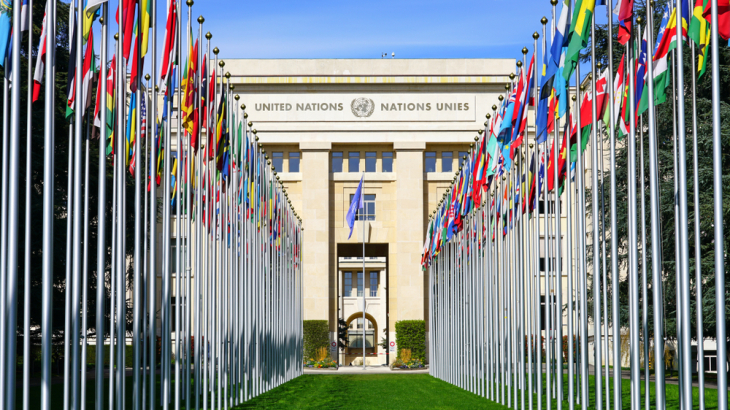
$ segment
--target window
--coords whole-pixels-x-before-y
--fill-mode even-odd
[[[359,152],[348,152],[348,172],[359,172],[360,170],[359,168],[360,154]]]
[[[170,260],[171,274],[176,275],[178,271],[177,266],[177,252],[178,246],[176,238],[171,238],[170,256]],[[183,256],[186,248],[184,244],[181,244],[179,247],[180,248],[181,262],[184,266],[184,261]],[[182,237],[180,242],[182,243]]]
[[[170,312],[170,331],[173,332],[176,330],[177,322],[177,308],[178,298],[174,296],[171,297]],[[181,296],[180,301],[181,316],[180,321],[181,321],[180,325],[184,330],[185,324],[184,325],[185,315],[185,298]]]
[[[436,152],[425,152],[425,172],[435,172],[436,170]]]
[[[298,152],[290,152],[289,155],[289,171],[287,172],[300,172],[300,153]]]
[[[375,194],[364,194],[364,209],[358,209],[355,220],[359,221],[362,220],[371,221],[375,220]],[[354,194],[350,194],[350,204],[354,198]]]
[[[556,204],[555,200],[552,199],[548,199],[547,202],[547,214],[555,214],[556,212]],[[538,199],[539,205],[538,204],[539,210],[539,214],[542,214],[540,215],[546,214],[545,210],[546,208],[545,200],[543,198],[539,198],[541,199]]]
[[[393,153],[391,152],[383,152],[382,155],[382,172],[392,172],[393,166]]]
[[[365,172],[376,172],[376,152],[366,152],[365,155]]]
[[[341,152],[332,152],[332,172],[342,172],[343,166],[343,153]]]
[[[362,298],[363,294],[363,272],[359,271],[361,272],[357,272],[357,296]]]
[[[447,151],[441,152],[442,162],[441,164],[442,166],[441,172],[454,172],[452,171],[453,157],[453,152]]]
[[[357,318],[351,322],[348,331],[348,348],[358,348],[362,349],[363,345],[363,332],[365,335],[365,348],[374,348],[374,327],[371,321],[367,319],[367,329],[363,329],[363,318]]]
[[[544,257],[540,257],[540,272],[545,272],[546,270],[546,259],[548,259]],[[556,258],[550,258],[550,262],[549,265],[550,271],[554,271],[554,269],[557,265],[556,260]]]
[[[370,274],[370,297],[377,297],[378,287],[378,272],[376,271],[371,271]]]
[[[548,324],[547,322],[546,309],[546,301],[547,299],[545,295],[541,295],[541,299],[540,314],[541,325],[540,329],[545,331],[549,327],[554,330],[556,326],[557,320],[556,313],[555,309],[558,307],[554,304],[556,303],[556,299],[554,295],[551,296],[552,308],[552,316],[551,314],[552,323]]]
[[[273,152],[272,155],[272,164],[274,168],[277,173],[283,171],[283,152]]]
[[[352,272],[347,271],[349,272],[344,272],[344,297],[350,297],[352,292]]]

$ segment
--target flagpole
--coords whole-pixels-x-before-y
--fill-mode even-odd
[[[716,320],[717,326],[716,341],[726,340],[725,280],[724,257],[723,215],[722,194],[723,189],[722,176],[722,155],[720,113],[720,81],[719,72],[720,66],[718,46],[719,42],[718,27],[718,0],[710,0],[711,8],[711,19],[710,23],[711,31],[712,66],[712,107],[713,141],[713,202],[714,232],[715,270],[715,282]],[[728,409],[728,373],[720,371],[718,375],[718,409]],[[717,357],[718,363],[727,363],[727,343],[717,343]]]
[[[648,107],[649,151],[650,187],[652,276],[653,286],[654,338],[655,358],[662,357],[664,352],[663,333],[663,302],[662,279],[658,272],[662,272],[661,253],[661,237],[658,212],[659,208],[659,198],[656,131],[653,71],[653,64],[647,63]],[[664,362],[655,360],[655,398],[657,408],[665,408],[665,397]],[[647,62],[653,62],[653,47],[648,45],[654,44],[653,37],[653,30],[648,30]],[[614,325],[614,363],[620,363],[620,350],[617,354],[617,326]],[[647,27],[653,27],[653,16],[651,2],[647,7]],[[612,180],[612,215],[615,209],[615,181]],[[620,375],[620,371],[614,364],[614,383],[620,383],[620,378],[615,377]],[[614,318],[618,311],[617,295],[614,291]],[[621,403],[615,398],[620,396],[620,391],[613,394],[616,405]],[[612,234],[612,252],[616,252],[615,242]],[[618,283],[615,278],[619,275],[613,267],[614,277],[614,283]],[[612,218],[612,231],[614,231],[615,223],[615,218]],[[612,256],[612,263],[617,264],[616,259]],[[610,176],[615,180],[613,171]],[[721,371],[717,377],[721,377]],[[718,394],[722,394],[720,389]]]
[[[366,327],[366,310],[365,285],[365,276],[366,272],[365,267],[365,216],[366,212],[365,207],[363,207],[362,230],[362,243],[363,279],[363,300],[362,298],[363,306],[363,331],[362,335],[363,353],[363,370],[366,370]],[[361,189],[361,197],[360,201],[362,201],[362,195],[364,195]],[[362,177],[364,181],[364,174]]]
[[[201,182],[203,170],[202,165],[202,157],[208,148],[210,131],[206,123],[206,144],[202,144],[202,128],[204,124],[200,123],[198,131],[198,149],[195,159],[197,163],[196,169],[197,173],[196,177],[197,181],[195,193],[196,200],[195,250],[195,268],[194,272],[195,278],[194,305],[195,316],[194,347],[194,367],[195,409],[199,410],[200,406],[201,384],[201,358],[200,351],[203,347],[203,342],[201,336],[201,321],[202,311],[201,302],[202,294],[201,281],[203,252],[202,245],[202,233],[204,226],[202,211],[202,186]],[[200,50],[196,56],[198,69],[207,74],[207,69],[203,71],[203,64],[207,64],[201,54]],[[199,26],[198,37],[202,42],[203,36],[202,31],[205,20],[201,14],[198,19]],[[198,85],[198,97],[207,100],[208,97],[203,95],[202,88],[202,82],[206,80],[201,76]],[[201,122],[203,118],[203,112],[206,108],[199,100],[198,113]]]
[[[600,245],[598,207],[599,202],[598,195],[598,134],[597,130],[598,126],[596,94],[596,58],[595,47],[591,47],[591,108],[592,143],[591,148],[592,176],[591,174],[592,187],[591,191],[592,197],[591,203],[592,209],[591,213],[592,217],[593,273],[592,287],[593,291],[593,314],[594,336],[594,379],[596,395],[596,410],[603,410],[603,403],[601,362],[602,358],[601,343],[601,319],[600,290],[601,268],[599,259],[600,251]],[[591,16],[591,38],[595,40],[595,16]],[[578,152],[582,151],[582,141],[578,141]],[[582,132],[578,138],[582,139]]]
[[[10,92],[8,74],[8,70],[4,70],[3,77],[3,115],[2,132],[3,136],[2,165],[2,205],[0,209],[1,216],[0,241],[0,352],[5,352],[6,346],[6,334],[5,336],[7,314],[5,310],[6,306],[6,297],[7,259],[8,240],[7,236],[8,230],[8,194],[9,190],[8,183],[8,155],[9,151],[8,122],[10,118],[9,111],[9,104],[8,100]],[[0,357],[0,403],[5,403],[6,369],[6,357],[3,353]],[[4,59],[3,67],[8,67],[8,58],[0,56]]]
[[[45,75],[44,129],[43,206],[42,303],[41,336],[42,342],[41,410],[50,410],[51,404],[51,364],[53,293],[54,220],[55,166],[55,131],[53,126],[54,122],[55,74],[55,28],[56,18],[55,14],[56,2],[46,4],[46,34],[45,41],[47,62],[44,67]]]
[[[142,97],[141,90],[142,85],[140,72],[142,68],[141,45],[140,37],[142,36],[141,30],[138,28],[135,44],[136,49],[134,53],[138,71],[132,80],[136,82],[135,96],[137,105],[135,109],[135,128],[134,167],[134,177],[135,181],[134,190],[135,201],[134,222],[134,283],[133,322],[133,358],[134,362],[133,375],[133,410],[141,410],[141,376],[140,372],[141,358],[141,348],[140,344],[142,327],[141,322],[142,280],[142,241],[143,229],[139,211],[142,207],[141,188],[142,190],[143,147],[140,141],[142,137],[141,126]],[[138,15],[140,22],[142,12],[140,8]]]
[[[152,56],[150,71],[153,78],[150,102],[151,115],[147,118],[151,118],[151,126],[152,131],[148,137],[152,139],[150,146],[149,155],[154,164],[147,164],[153,169],[150,173],[150,192],[149,215],[150,219],[149,234],[150,251],[149,256],[149,286],[148,305],[149,315],[148,330],[149,360],[150,366],[149,397],[148,408],[156,407],[156,376],[157,362],[156,358],[157,348],[156,332],[157,302],[157,257],[158,253],[157,240],[157,193],[158,145],[156,140],[164,137],[160,132],[159,127],[165,128],[163,120],[158,123],[157,114],[158,100],[157,69],[157,56],[156,52],[157,38],[157,12],[156,1],[152,1],[150,9],[150,21],[153,22],[151,29],[150,51]],[[163,198],[162,204],[166,203]]]
[[[695,46],[694,42],[690,42],[692,67],[691,75],[692,81],[692,125],[693,143],[694,209],[694,248],[695,256],[696,320],[697,358],[704,358],[703,333],[702,273],[701,262],[700,223],[699,184],[698,151],[697,122],[696,87]],[[705,410],[705,387],[704,360],[698,360],[698,374],[699,404],[700,410]],[[648,329],[645,333],[645,340],[648,340]],[[648,407],[648,388],[646,388],[647,394],[647,409]],[[648,357],[646,351],[644,356]],[[646,283],[643,288],[646,289]],[[644,234],[643,228],[641,233]]]
[[[142,305],[141,343],[141,352],[143,360],[142,367],[142,395],[141,402],[143,406],[146,402],[148,357],[146,353],[147,344],[145,326],[145,321],[148,315],[148,306],[146,298],[149,292],[150,286],[150,279],[148,266],[147,262],[149,257],[148,238],[149,208],[149,200],[150,192],[153,182],[151,178],[151,160],[149,148],[151,144],[149,143],[150,138],[154,139],[155,133],[149,131],[149,116],[145,114],[146,118],[144,127],[145,141],[143,152],[146,157],[144,162],[145,168],[145,180],[149,184],[146,190],[143,186],[144,194],[144,208],[143,235],[144,239],[143,250],[143,280],[145,288],[140,302]],[[147,101],[151,102],[150,106],[157,103],[150,100],[150,82],[151,76],[146,73],[145,78],[146,82],[144,95],[145,107],[147,106]],[[156,119],[153,117],[153,124]]]
[[[24,308],[23,329],[23,358],[30,358],[30,305],[31,301],[30,292],[30,237],[31,233],[30,226],[31,188],[32,168],[31,164],[32,154],[32,126],[31,122],[32,112],[32,91],[33,77],[32,59],[31,55],[33,32],[32,28],[33,16],[33,0],[29,0],[28,9],[28,59],[26,123],[26,171],[25,204],[24,255],[24,299],[23,304]],[[30,360],[23,360],[23,408],[27,410],[29,405]],[[41,50],[37,58],[40,58]]]

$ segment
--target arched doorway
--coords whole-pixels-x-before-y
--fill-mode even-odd
[[[348,346],[346,350],[346,364],[350,364],[354,359],[363,357],[363,343],[365,347],[365,352],[367,359],[366,361],[369,365],[372,357],[377,361],[378,347],[378,341],[376,337],[378,334],[378,328],[377,323],[371,315],[366,313],[364,322],[362,311],[352,315],[346,320],[347,324],[347,334]]]

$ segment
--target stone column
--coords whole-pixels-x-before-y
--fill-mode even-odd
[[[395,302],[391,299],[390,309],[391,313],[389,327],[394,332],[396,320],[424,320],[424,274],[420,268],[420,260],[424,237],[424,182],[423,178],[424,166],[423,158],[425,147],[425,142],[398,142],[393,145],[396,153],[397,179],[396,183],[397,191],[397,223],[396,244],[395,283],[391,282],[390,286],[395,292]],[[408,303],[397,303],[398,300],[408,301]]]
[[[329,241],[330,215],[330,185],[329,181],[330,161],[329,154],[332,144],[328,142],[309,142],[300,144],[302,155],[300,167],[302,175],[302,217],[304,225],[302,249],[303,277],[303,320],[330,320],[330,300],[334,293],[330,291],[330,246]]]

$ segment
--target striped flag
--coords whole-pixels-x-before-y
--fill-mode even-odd
[[[36,62],[33,79],[33,94],[32,101],[35,102],[38,100],[40,93],[42,83],[43,84],[45,68],[46,52],[46,20],[47,16],[45,13],[44,15],[39,43],[39,54],[36,60]],[[48,1],[46,4],[46,11],[48,7]]]
[[[176,5],[176,0],[171,0],[168,11],[165,37],[162,57],[161,72],[160,76],[161,80],[161,84],[160,89],[161,93],[165,94],[167,85],[173,72],[173,68],[175,61],[175,55],[177,44],[176,26],[177,22]]]

